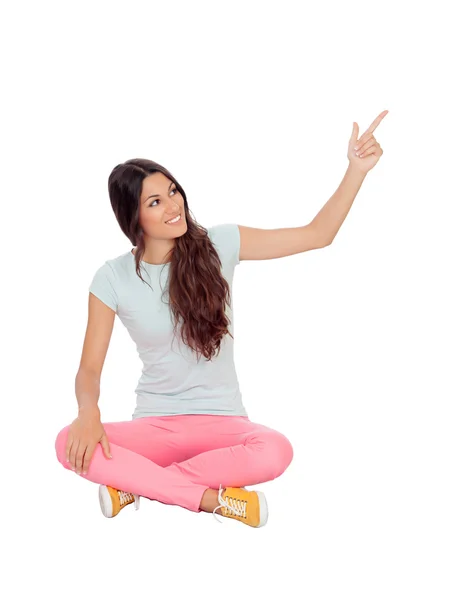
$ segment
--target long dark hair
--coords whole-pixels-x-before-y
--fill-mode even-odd
[[[175,246],[167,255],[170,260],[169,293],[170,307],[175,320],[174,329],[182,321],[181,338],[197,355],[197,360],[202,353],[208,361],[220,347],[221,339],[227,334],[234,337],[228,330],[230,321],[226,313],[226,303],[230,305],[230,286],[221,273],[221,261],[217,252],[207,234],[207,230],[196,222],[190,213],[185,192],[180,184],[167,169],[151,160],[136,158],[117,165],[112,171],[108,180],[108,190],[112,208],[121,229],[136,249],[136,273],[144,283],[148,283],[141,276],[141,259],[145,250],[143,231],[139,223],[140,200],[144,178],[156,172],[160,172],[173,182],[184,199],[187,230],[183,235],[175,239]]]

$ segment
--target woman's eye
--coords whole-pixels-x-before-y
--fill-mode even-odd
[[[160,202],[158,201],[160,200],[156,199],[149,205],[150,207],[154,205],[152,204],[155,202]],[[177,188],[173,187],[175,188],[172,188],[171,192],[177,192]]]

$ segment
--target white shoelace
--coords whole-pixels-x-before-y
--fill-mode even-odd
[[[220,486],[218,496],[219,506],[214,509],[213,514],[217,521],[222,524],[222,523],[215,513],[221,506],[226,508],[230,511],[239,516],[246,517],[246,502],[227,497],[227,500],[224,500],[222,496],[224,489],[220,483]]]
[[[140,505],[140,497],[136,494],[131,493],[120,490],[118,490],[119,497],[120,501],[120,506],[122,507],[125,503],[133,498],[134,498],[135,502],[135,509],[138,510]]]

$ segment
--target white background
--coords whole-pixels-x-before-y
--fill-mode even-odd
[[[195,598],[282,597],[321,600],[461,599],[464,593],[463,440],[462,188],[463,156],[462,30],[456,2],[243,2],[10,2],[2,17],[2,296],[2,545],[7,555],[2,583],[11,599],[43,595],[51,599],[116,597]],[[235,268],[234,288],[236,369],[249,418],[282,431],[294,444],[294,461],[280,478],[255,487],[266,493],[270,512],[267,526],[257,530],[229,518],[220,526],[212,516],[142,499],[140,512],[130,506],[114,519],[103,518],[98,503],[96,485],[63,468],[55,456],[55,435],[78,414],[74,386],[87,320],[88,285],[98,266],[132,248],[111,211],[106,179],[115,164],[139,156],[166,166],[184,187],[193,214],[201,224],[233,223],[262,228],[296,227],[310,222],[336,190],[348,165],[347,150],[354,120],[362,133],[384,108],[390,111],[374,134],[385,152],[365,181],[332,246],[276,260],[243,262]],[[117,317],[101,381],[100,407],[103,421],[131,419],[141,364],[131,340]]]

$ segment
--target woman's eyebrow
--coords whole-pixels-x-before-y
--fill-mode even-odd
[[[144,202],[144,203],[149,199],[152,197],[159,197],[159,194],[153,194],[148,197],[147,198]],[[172,185],[174,185],[174,182],[171,182],[171,183],[168,188],[168,193]]]

